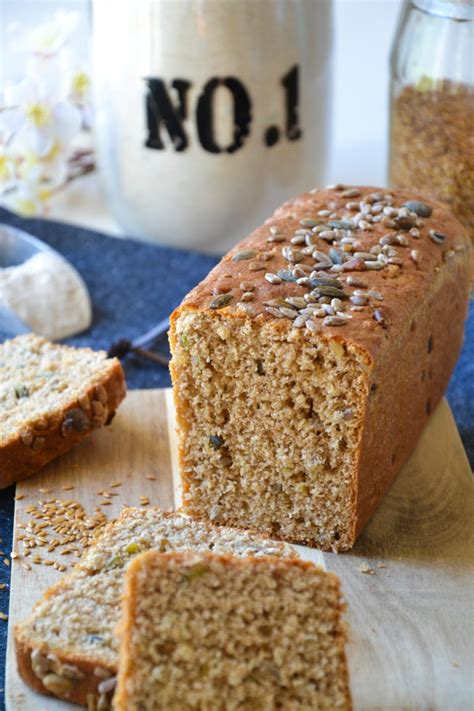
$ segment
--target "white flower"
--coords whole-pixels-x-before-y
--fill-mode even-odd
[[[0,113],[0,192],[4,192],[9,206],[26,216],[45,212],[54,190],[66,182],[72,142],[80,130],[87,107],[89,84],[88,75],[81,69],[72,72],[67,42],[78,21],[78,12],[55,12],[52,18],[35,29],[28,37],[30,56],[26,64],[25,77],[20,83],[5,87],[3,109]]]
[[[6,151],[5,147],[0,145],[0,190],[4,190],[11,186],[15,176],[15,162],[12,156]]]
[[[41,186],[35,185],[28,183],[18,183],[17,189],[7,200],[7,204],[13,209],[25,217],[30,217],[45,212],[47,204],[51,196],[49,190]]]
[[[81,126],[81,114],[77,107],[65,101],[56,101],[54,87],[38,84],[27,79],[15,87],[11,88],[7,95],[7,105],[16,107],[3,112],[2,118],[5,131],[10,135],[15,150],[22,151],[31,151],[40,156],[46,156],[57,142],[62,147],[67,146],[79,131]]]
[[[55,13],[51,19],[35,28],[30,34],[28,40],[28,45],[31,52],[45,57],[49,57],[58,53],[64,46],[75,29],[78,23],[79,15],[77,12],[68,12],[60,10]]]

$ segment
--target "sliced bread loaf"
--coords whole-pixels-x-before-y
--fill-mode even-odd
[[[184,507],[192,515],[219,524],[253,529],[276,538],[334,550],[350,549],[395,477],[412,452],[423,429],[444,392],[461,348],[470,282],[470,241],[461,224],[438,204],[405,191],[390,191],[366,186],[334,187],[305,194],[286,203],[267,221],[227,255],[187,297],[171,317],[170,339],[173,356],[170,368],[173,380]]]
[[[23,335],[0,344],[0,489],[29,476],[39,470],[48,462],[67,451],[95,429],[110,423],[118,406],[125,396],[126,388],[123,370],[118,359],[108,359],[103,351],[96,352],[87,348],[76,348],[54,344],[34,335]]]
[[[19,672],[27,684],[37,691],[57,696],[99,711],[109,708],[110,698],[114,688],[118,659],[118,645],[115,629],[120,617],[120,604],[126,568],[133,557],[142,552],[155,548],[161,551],[212,551],[240,556],[276,556],[291,558],[297,555],[291,546],[270,541],[249,533],[205,524],[176,513],[163,513],[157,508],[142,510],[127,507],[114,524],[109,524],[93,546],[86,551],[74,570],[49,590],[36,606],[28,619],[15,628],[15,639]]]
[[[345,634],[341,619],[341,602],[338,578],[306,562],[265,557],[241,559],[211,554],[175,553],[161,554],[155,550],[135,558],[127,570],[121,627],[122,635],[117,690],[114,701],[115,711],[181,711],[185,709],[215,711],[255,711],[328,709],[334,711],[351,708],[344,648]]]

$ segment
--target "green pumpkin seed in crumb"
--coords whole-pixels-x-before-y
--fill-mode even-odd
[[[138,543],[131,543],[127,546],[126,551],[129,555],[132,555],[138,552],[139,551],[139,547]]]
[[[180,335],[180,339],[182,346],[186,349],[188,349],[190,346],[189,339],[188,339],[186,334],[185,333],[181,333]]]
[[[200,577],[208,571],[208,567],[200,563],[199,563],[192,567],[189,573],[185,576],[188,581],[194,580]]]

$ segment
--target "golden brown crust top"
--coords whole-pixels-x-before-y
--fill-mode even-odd
[[[405,190],[393,190],[364,186],[336,186],[306,193],[285,203],[260,227],[233,249],[186,298],[174,314],[173,321],[183,310],[216,312],[228,317],[272,320],[278,328],[296,328],[301,333],[319,333],[356,343],[373,355],[392,333],[407,322],[417,303],[441,270],[455,269],[460,260],[469,262],[470,241],[458,220],[437,203]],[[296,296],[296,303],[284,302]],[[304,307],[301,298],[311,302]]]

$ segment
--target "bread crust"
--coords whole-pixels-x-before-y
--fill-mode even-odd
[[[101,711],[111,708],[111,699],[113,695],[113,691],[104,694],[99,691],[99,686],[105,679],[115,679],[117,669],[101,665],[103,677],[97,676],[96,672],[98,668],[96,664],[80,657],[68,655],[59,651],[55,652],[54,656],[61,665],[75,666],[83,678],[74,682],[71,691],[64,695],[54,694],[44,686],[41,679],[34,673],[31,661],[32,653],[37,650],[45,655],[51,654],[50,649],[42,649],[31,645],[26,641],[15,636],[15,649],[18,672],[25,683],[37,693],[63,699],[71,703],[88,708],[92,711],[96,711],[100,697],[106,697],[102,702]]]
[[[46,429],[36,429],[32,431],[33,436],[44,438],[44,444],[40,450],[36,451],[24,443],[20,432],[0,449],[0,489],[8,487],[13,483],[27,478],[41,469],[49,462],[72,448],[93,431],[103,425],[108,425],[112,420],[116,410],[126,395],[126,384],[123,370],[119,360],[115,358],[110,361],[109,371],[105,377],[83,392],[83,396],[92,402],[96,396],[96,391],[99,386],[105,390],[107,401],[107,410],[106,419],[95,418],[90,428],[83,432],[79,432],[69,429],[65,431],[63,425],[68,412],[81,406],[78,400],[71,401],[68,405],[50,419]]]
[[[294,283],[269,284],[264,278],[265,271],[276,274],[279,269],[288,269],[288,263],[282,254],[282,246],[290,246],[290,239],[302,219],[328,207],[336,213],[343,211],[348,197],[341,197],[341,189],[327,189],[304,194],[285,203],[260,227],[228,253],[200,284],[191,291],[171,316],[170,342],[172,353],[178,350],[178,322],[186,313],[205,313],[213,318],[240,321],[251,318],[258,324],[269,324],[279,333],[293,331],[293,337],[302,340],[325,339],[356,348],[367,367],[366,394],[358,452],[352,474],[351,531],[349,544],[337,543],[322,548],[341,551],[351,548],[396,475],[410,456],[427,421],[444,393],[461,348],[469,293],[471,246],[467,233],[459,221],[438,203],[405,190],[383,190],[370,186],[355,186],[360,193],[389,192],[395,197],[397,206],[409,201],[421,201],[432,208],[431,216],[423,219],[419,239],[411,239],[410,246],[398,249],[405,262],[401,269],[342,272],[363,278],[371,288],[382,293],[383,326],[365,312],[353,312],[349,321],[342,327],[327,327],[318,322],[316,333],[293,329],[290,319],[276,318],[265,310],[265,303],[271,299],[305,295],[307,289]],[[179,459],[181,472],[189,472],[192,464],[187,458],[184,443],[186,428],[191,416],[190,405],[179,392],[179,365],[172,359],[171,366],[178,431]],[[374,223],[369,230],[357,230],[357,238],[365,242],[365,249],[376,244],[390,230],[381,223]],[[235,255],[244,250],[254,250],[257,263],[262,252],[271,252],[271,257],[264,262],[265,270],[252,270],[249,260],[234,260]],[[250,282],[253,287],[252,314],[235,307],[242,293],[241,281]],[[217,310],[210,309],[210,303],[218,292],[233,296],[230,305]],[[283,243],[273,244],[268,242],[271,226],[286,238]],[[321,541],[308,538],[302,540],[285,537],[288,542],[321,547]],[[431,231],[441,232],[445,238],[441,246],[429,237]],[[410,258],[410,249],[417,249],[421,255],[421,262]],[[188,514],[201,516],[185,501]],[[183,491],[189,490],[189,482],[183,477]],[[304,258],[302,264],[311,264],[312,260]],[[278,532],[272,532],[272,537],[281,538]]]
[[[137,711],[131,704],[126,682],[133,674],[134,658],[129,652],[128,644],[131,638],[135,619],[136,603],[138,595],[138,581],[141,571],[147,571],[152,564],[164,569],[169,561],[179,564],[188,561],[211,562],[216,561],[228,567],[271,566],[275,575],[282,574],[283,570],[294,567],[304,570],[317,569],[324,576],[337,596],[339,603],[336,613],[338,621],[337,629],[334,635],[334,641],[337,646],[339,663],[343,677],[345,702],[344,711],[352,711],[352,704],[345,650],[345,645],[348,640],[345,626],[342,621],[342,615],[347,607],[342,597],[339,578],[333,573],[324,571],[311,562],[297,559],[281,559],[269,556],[263,556],[259,558],[251,557],[239,559],[229,555],[217,555],[210,553],[203,553],[181,552],[161,553],[156,550],[150,550],[138,556],[132,561],[127,570],[122,601],[122,615],[120,628],[121,640],[117,689],[114,699],[114,708],[118,711]]]

